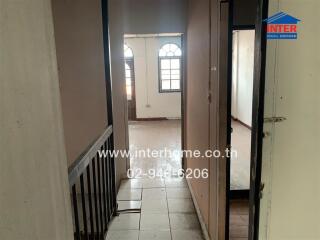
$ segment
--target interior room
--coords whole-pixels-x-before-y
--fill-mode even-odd
[[[231,107],[232,129],[231,142],[232,148],[238,153],[231,161],[231,177],[230,190],[249,190],[250,186],[250,162],[251,140],[252,103],[253,95],[253,80],[254,58],[254,52],[255,30],[233,30],[233,37],[232,80],[232,102]]]
[[[231,155],[230,164],[230,195],[231,199],[230,204],[230,238],[237,237],[241,237],[248,240],[249,210],[250,173],[251,151],[252,103],[253,99],[253,80],[254,58],[255,32],[254,27],[243,29],[239,29],[233,30],[232,41],[232,83],[231,106],[231,125],[232,129],[231,136],[231,149],[237,153]]]

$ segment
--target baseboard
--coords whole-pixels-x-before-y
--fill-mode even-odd
[[[187,181],[188,187],[190,191],[192,198],[196,211],[200,224],[204,238],[206,240],[211,240],[209,236],[208,231],[207,229],[204,221],[198,204],[194,194],[193,190],[189,181],[188,179]]]
[[[250,130],[252,130],[252,127],[246,124],[240,120],[232,116],[231,119],[232,117],[232,121],[233,120],[240,123],[242,125]]]
[[[158,117],[156,118],[137,118],[134,120],[131,121],[159,121],[168,120],[168,118],[164,117]]]
[[[249,198],[250,190],[246,189],[244,190],[230,190],[229,197],[230,195],[230,200],[237,200],[242,199],[249,200]]]

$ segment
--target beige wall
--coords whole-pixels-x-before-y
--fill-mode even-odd
[[[206,150],[220,150],[223,154],[226,148],[227,118],[227,60],[228,3],[222,3],[218,0],[189,0],[189,12],[187,38],[187,87],[186,96],[187,100],[186,107],[186,149],[199,150],[204,154]],[[187,161],[187,168],[198,169],[209,169],[209,178],[205,179],[188,179],[193,192],[203,220],[205,224],[205,229],[210,239],[214,239],[225,240],[226,182],[226,158],[189,158]],[[211,100],[207,97],[211,94]]]
[[[60,86],[66,146],[69,166],[102,132],[107,125],[107,117],[104,58],[102,24],[101,7],[100,0],[52,0],[56,43]]]
[[[58,239],[73,240],[73,234],[67,173],[67,163],[64,142],[62,118],[53,26],[50,0],[35,0],[23,1],[1,0],[0,5],[0,52],[0,127],[1,131],[0,138],[0,239],[11,240],[23,239],[28,240],[54,240]]]
[[[187,138],[186,145],[187,149],[197,149],[203,152],[209,148],[209,105],[207,95],[208,95],[209,69],[210,52],[207,50],[210,49],[210,44],[209,25],[210,21],[208,7],[209,9],[209,0],[191,0],[189,3],[189,17],[187,33],[187,88],[186,117],[187,127],[186,132]],[[190,179],[191,186],[195,194],[196,199],[207,228],[209,223],[209,179],[200,179],[202,180]],[[209,159],[187,159],[187,167],[192,168],[209,169]]]

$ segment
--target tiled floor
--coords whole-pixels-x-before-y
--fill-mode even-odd
[[[122,213],[111,223],[107,237],[107,240],[203,240],[202,234],[200,226],[186,181],[180,178],[174,177],[163,179],[134,179],[122,181],[118,196],[119,210],[141,208],[141,213]],[[161,149],[165,148],[181,150],[181,142],[180,121],[176,120],[170,121],[148,122],[135,122],[129,126],[130,142],[130,150],[152,148],[153,149]],[[181,159],[177,158],[170,158],[166,159],[156,158],[151,159],[145,158],[133,158],[131,161],[131,168],[135,169],[139,168],[146,172],[150,169],[177,169],[181,168]]]
[[[230,240],[248,240],[248,233],[249,227],[248,229],[249,223],[249,202],[246,200],[233,200],[235,201],[231,201],[230,206]]]
[[[129,135],[130,151],[134,152],[136,150],[144,149],[160,150],[167,149],[173,151],[177,150],[177,151],[181,150],[181,120],[168,120],[166,121],[146,121],[130,122],[129,127]],[[165,158],[155,158],[139,157],[141,158],[132,157],[130,163],[130,167],[134,172],[136,169],[140,169],[146,172],[150,169],[167,169],[165,170],[180,169],[181,167],[181,158],[175,156]]]
[[[172,150],[181,150],[181,124],[180,120],[170,120],[168,121],[150,121],[146,122],[142,121],[136,122],[131,122],[129,126],[129,134],[130,150],[133,151],[141,149],[156,149],[161,150],[165,148]],[[236,121],[232,121],[232,125],[233,131],[231,140],[232,142],[232,149],[236,150],[238,154],[231,159],[231,190],[249,189],[250,181],[250,171],[251,131]],[[131,168],[133,170],[140,169],[146,172],[150,169],[168,169],[168,170],[181,168],[181,159],[176,157],[166,158],[168,159],[158,158],[137,158],[133,157],[130,162]]]
[[[249,189],[250,183],[250,163],[251,141],[251,131],[247,128],[236,121],[232,121],[232,126],[233,130],[231,138],[232,149],[237,151],[237,157],[231,158],[231,179],[230,184],[231,190]]]
[[[112,221],[106,240],[203,240],[200,224],[197,217],[193,203],[191,199],[191,195],[184,179],[174,178],[170,178],[165,180],[157,179],[151,180],[142,179],[124,180],[121,185],[119,193],[122,201],[118,200],[120,210],[141,208],[141,213],[122,213]],[[130,188],[127,186],[140,187],[142,188]]]

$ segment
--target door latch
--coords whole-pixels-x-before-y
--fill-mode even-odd
[[[287,120],[285,117],[271,117],[269,118],[264,118],[264,123],[274,123],[281,122]]]

